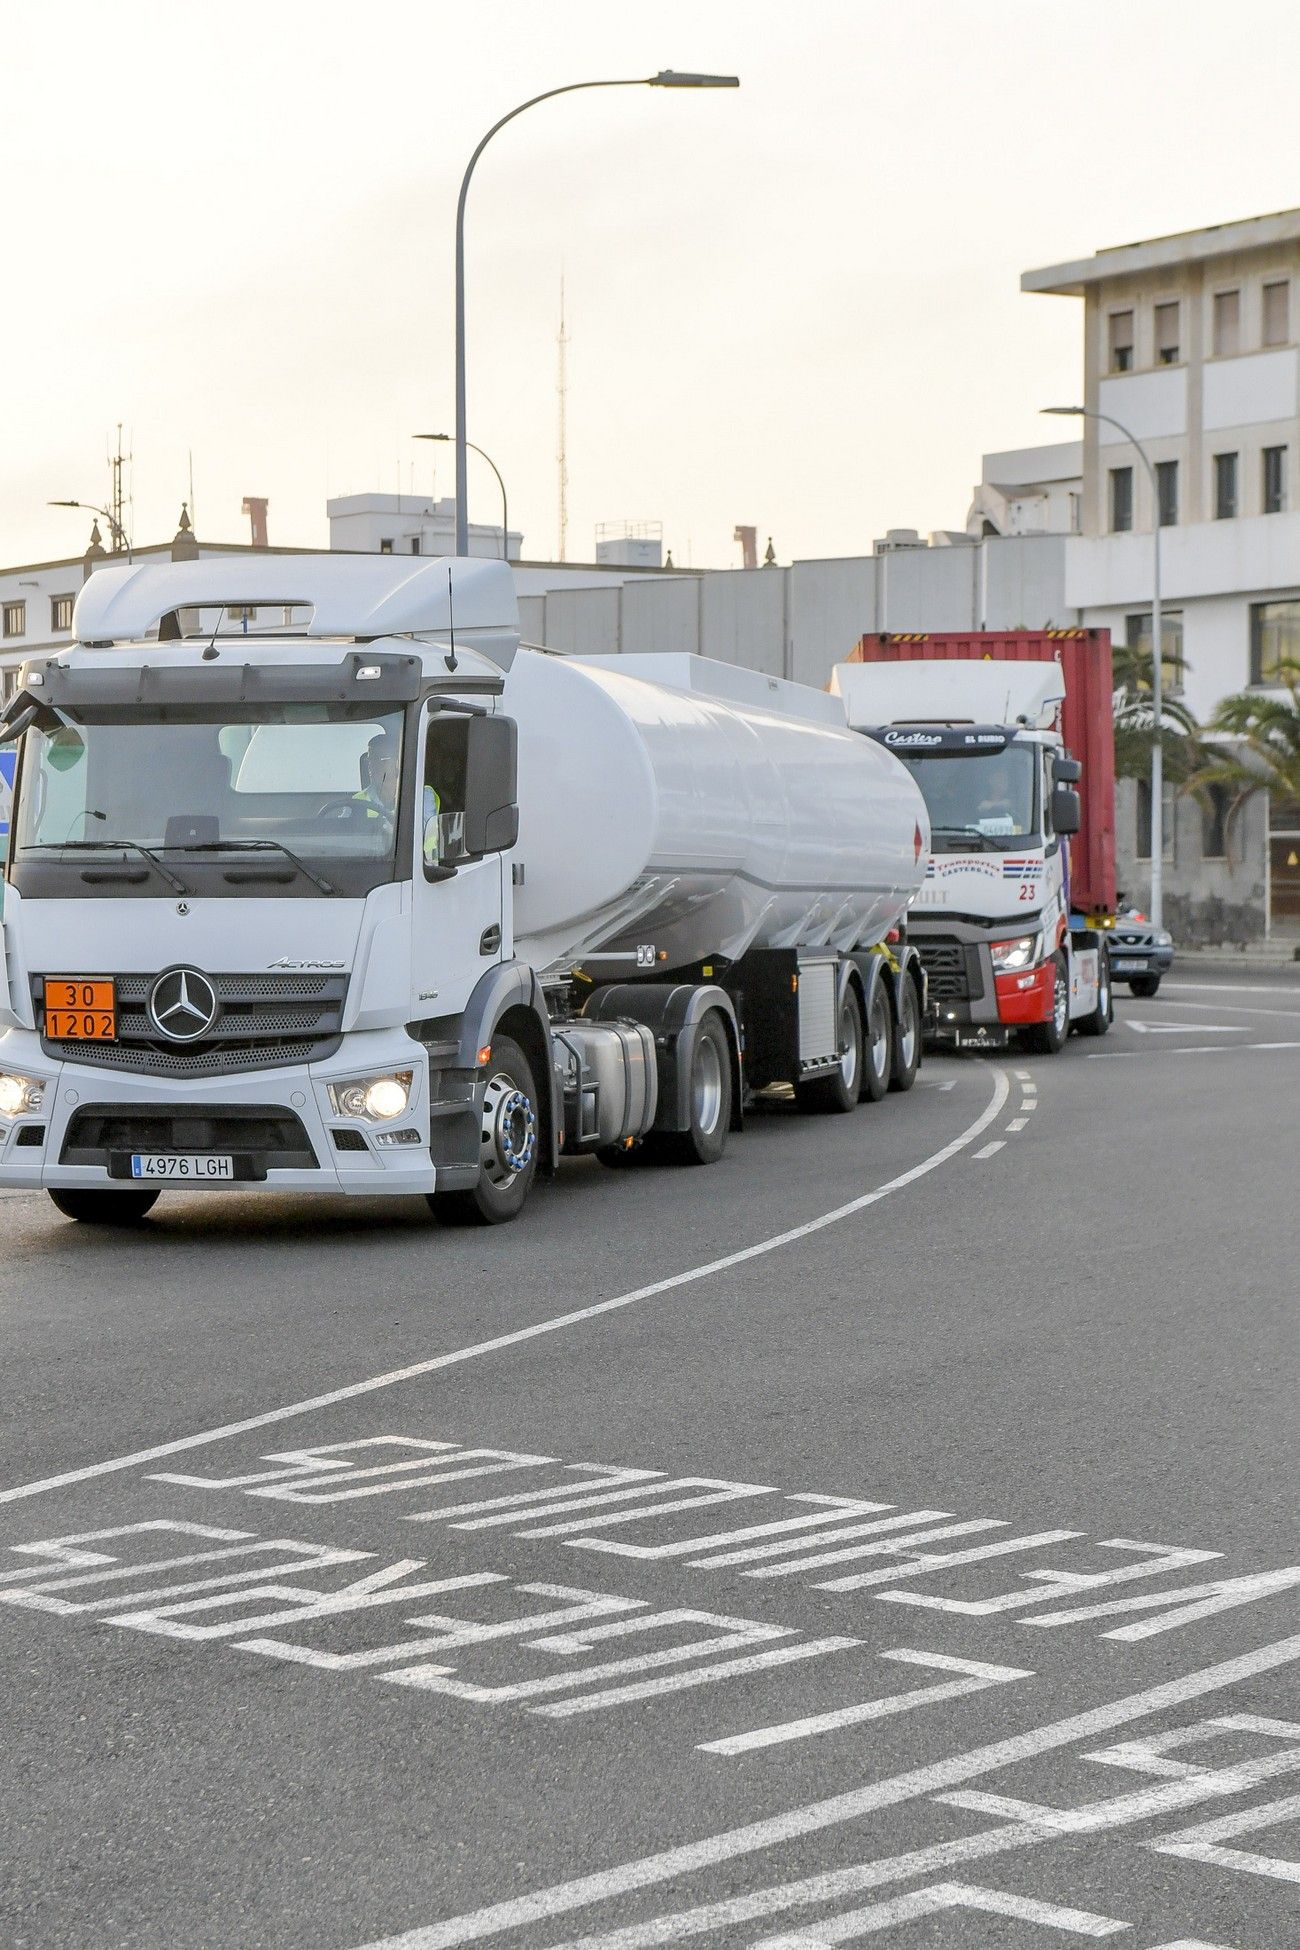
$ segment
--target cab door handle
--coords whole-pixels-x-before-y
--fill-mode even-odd
[[[496,953],[500,949],[502,937],[500,923],[493,923],[484,930],[480,938],[479,947],[479,955],[488,955]]]

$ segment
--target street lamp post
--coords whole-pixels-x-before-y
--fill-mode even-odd
[[[131,559],[131,544],[116,515],[109,509],[75,499],[60,499],[47,502],[48,506],[85,510],[101,517],[108,523],[114,551],[126,553],[129,563]]]
[[[485,451],[475,443],[466,440],[465,446],[481,456],[493,471],[501,490],[503,518],[502,560],[509,561],[509,539],[507,494],[503,478],[495,463]],[[455,436],[445,433],[415,434],[414,439],[453,444]],[[457,553],[467,553],[468,541],[466,537],[466,547],[463,551],[458,548]]]
[[[467,196],[473,171],[486,145],[504,126],[531,107],[564,94],[598,88],[640,86],[675,88],[738,88],[738,77],[704,74],[682,73],[666,70],[649,77],[598,80],[568,85],[546,91],[519,105],[497,121],[481,139],[470,158],[461,184],[457,206],[455,255],[456,554],[465,555],[468,549],[465,330],[464,226]]]
[[[1163,697],[1160,534],[1161,528],[1158,478],[1153,464],[1144,446],[1127,427],[1107,413],[1084,407],[1053,407],[1042,410],[1049,415],[1091,418],[1112,426],[1136,451],[1146,471],[1151,486],[1153,523],[1152,647],[1153,651],[1152,687],[1153,732],[1151,758],[1151,873],[1150,918],[1155,929],[1163,927],[1163,756],[1162,733]]]

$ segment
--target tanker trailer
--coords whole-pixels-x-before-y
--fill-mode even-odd
[[[513,579],[502,563],[287,557],[101,569],[79,596],[71,649],[27,666],[0,735],[20,744],[0,972],[0,1185],[43,1186],[69,1217],[113,1223],[141,1217],[168,1186],[426,1195],[440,1219],[494,1223],[516,1216],[536,1179],[576,1152],[619,1166],[644,1150],[699,1165],[717,1160],[757,1092],[787,1084],[805,1109],[842,1113],[914,1080],[925,981],[903,925],[929,850],[924,800],[892,754],[849,730],[839,698],[692,657],[574,659],[520,646]]]

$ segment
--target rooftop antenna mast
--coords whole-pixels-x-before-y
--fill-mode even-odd
[[[566,561],[567,539],[567,490],[568,484],[567,461],[567,350],[569,342],[565,321],[564,280],[562,273],[560,283],[560,309],[557,339],[557,384],[558,418],[557,458],[558,466],[558,561]]]
[[[124,467],[131,463],[133,456],[122,452],[123,423],[117,423],[116,451],[110,458],[112,486],[110,500],[111,512],[111,545],[113,553],[120,553],[126,546],[126,533],[124,521],[125,496],[123,473]]]

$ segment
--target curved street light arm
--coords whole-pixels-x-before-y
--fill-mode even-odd
[[[465,341],[464,219],[469,188],[478,160],[493,137],[509,123],[534,106],[564,94],[598,88],[647,85],[646,78],[586,81],[548,90],[516,106],[488,129],[471,155],[462,180],[457,203],[455,251],[455,312],[456,372],[455,376],[456,448],[455,489],[456,511],[456,554],[464,557],[468,551]]]

